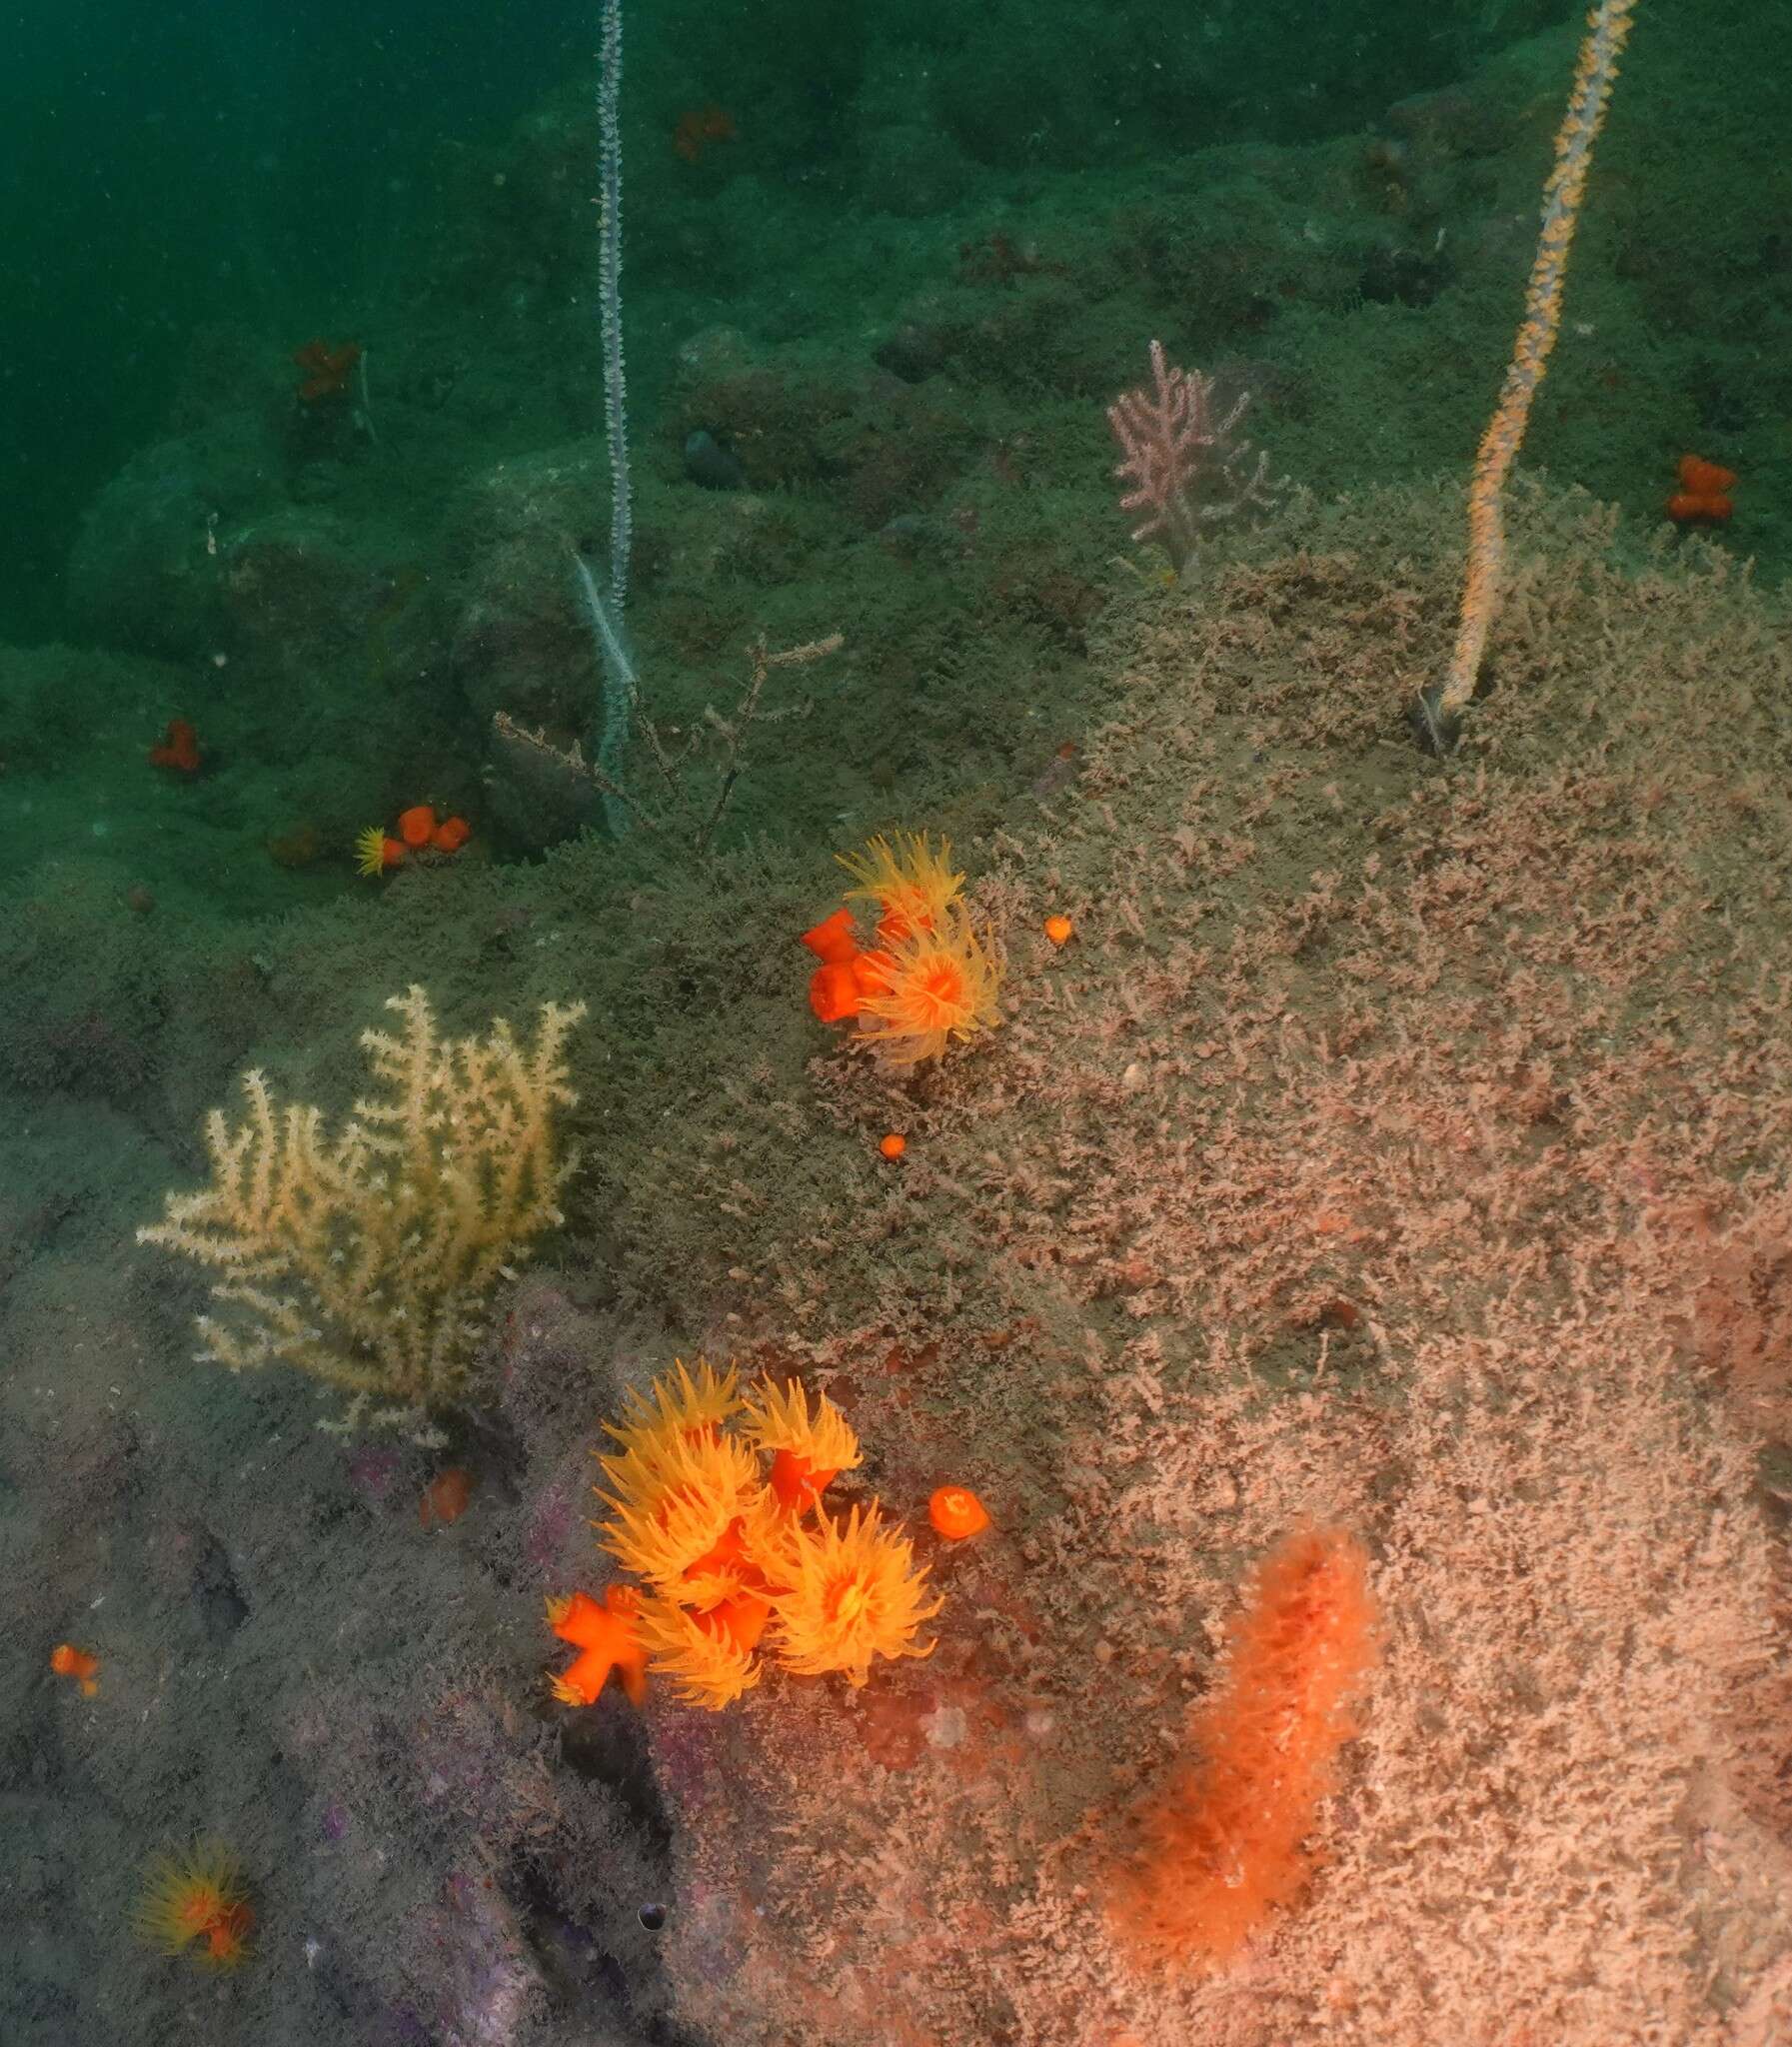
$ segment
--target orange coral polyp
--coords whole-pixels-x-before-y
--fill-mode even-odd
[[[848,892],[848,900],[873,900],[880,910],[879,936],[887,945],[933,931],[961,894],[964,876],[950,869],[950,843],[942,838],[935,852],[926,833],[896,833],[893,840],[877,836],[858,854],[836,856],[860,886]]]
[[[55,1646],[49,1658],[49,1666],[54,1673],[76,1679],[83,1697],[94,1697],[99,1690],[98,1677],[100,1659],[95,1655],[78,1649],[65,1641]]]
[[[947,1539],[956,1541],[966,1539],[990,1525],[990,1516],[977,1495],[965,1486],[945,1485],[934,1490],[928,1500],[928,1519],[935,1531]]]
[[[640,1642],[637,1619],[640,1601],[632,1588],[613,1583],[601,1604],[582,1591],[548,1602],[548,1620],[553,1633],[583,1651],[570,1667],[550,1680],[555,1696],[568,1704],[590,1705],[596,1703],[613,1671],[617,1673],[631,1702],[639,1706],[645,1697],[647,1656]]]
[[[651,1656],[653,1669],[674,1684],[680,1702],[720,1709],[760,1682],[763,1673],[751,1647],[742,1647],[741,1634],[749,1631],[747,1615],[725,1605],[701,1614],[662,1599],[645,1602],[641,1620],[642,1638]]]
[[[237,1858],[231,1851],[215,1843],[203,1843],[177,1854],[162,1854],[149,1867],[143,1894],[133,1914],[133,1928],[139,1939],[168,1955],[190,1953],[204,1965],[229,1969],[244,1958],[254,1920]]]
[[[254,1912],[247,1903],[239,1902],[226,1908],[204,1928],[208,1964],[226,1968],[234,1966],[246,1954],[248,1938],[254,1926]]]
[[[1695,496],[1706,498],[1720,496],[1733,490],[1738,481],[1738,474],[1695,455],[1688,454],[1681,458],[1677,467],[1677,475],[1684,489]]]
[[[852,912],[844,906],[803,934],[801,943],[827,965],[850,962],[859,949]]]
[[[774,1493],[785,1508],[805,1513],[818,1504],[822,1495],[838,1474],[839,1467],[813,1464],[799,1452],[788,1448],[779,1450],[774,1458],[769,1482]]]
[[[926,1570],[913,1565],[911,1545],[905,1536],[883,1525],[876,1507],[868,1514],[856,1507],[843,1522],[822,1517],[814,1529],[793,1521],[775,1599],[781,1662],[796,1674],[814,1676],[840,1671],[856,1689],[867,1683],[874,1658],[926,1657],[935,1645],[915,1643],[920,1625],[939,1610],[941,1598],[924,1604]]]
[[[850,960],[824,963],[812,976],[809,988],[809,1001],[813,1012],[821,1022],[830,1024],[857,1018],[863,998],[854,965]]]

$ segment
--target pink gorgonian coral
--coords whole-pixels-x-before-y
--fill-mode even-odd
[[[1122,393],[1108,409],[1108,422],[1124,456],[1113,473],[1133,486],[1120,500],[1121,510],[1148,514],[1132,532],[1133,541],[1158,540],[1178,577],[1187,568],[1202,530],[1250,506],[1267,509],[1281,483],[1269,478],[1267,455],[1259,451],[1251,465],[1252,445],[1238,430],[1251,401],[1243,390],[1221,410],[1214,379],[1197,370],[1185,371],[1168,363],[1159,340],[1149,344],[1153,385]]]

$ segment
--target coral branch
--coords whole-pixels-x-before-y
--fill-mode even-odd
[[[1246,468],[1252,444],[1237,431],[1251,401],[1242,391],[1222,414],[1216,403],[1216,381],[1196,370],[1186,372],[1168,364],[1160,341],[1149,343],[1153,385],[1124,392],[1108,409],[1109,425],[1125,456],[1112,473],[1135,486],[1119,500],[1122,511],[1150,513],[1132,532],[1133,541],[1160,540],[1178,576],[1187,568],[1203,527],[1232,516],[1248,505],[1266,509],[1280,485],[1269,478],[1267,454],[1258,453],[1253,467]]]
[[[204,1356],[237,1371],[286,1362],[352,1395],[349,1421],[407,1418],[441,1406],[464,1391],[483,1326],[483,1301],[504,1265],[562,1219],[556,1197],[577,1161],[556,1151],[555,1109],[574,1102],[561,1049],[585,1006],[546,1005],[535,1044],[526,1049],[500,1018],[485,1038],[441,1039],[424,990],[416,987],[387,1003],[404,1020],[402,1032],[367,1030],[361,1039],[380,1090],[356,1102],[353,1119],[332,1137],[315,1105],[276,1105],[261,1071],[242,1076],[248,1115],[233,1128],[217,1108],[204,1126],[213,1180],[201,1191],[167,1195],[164,1221],[138,1229],[138,1239],[184,1254],[220,1274],[211,1292],[231,1313],[199,1317]]]

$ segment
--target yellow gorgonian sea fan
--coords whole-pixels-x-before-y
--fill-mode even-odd
[[[1001,975],[999,959],[986,940],[977,936],[961,912],[953,910],[942,917],[934,929],[914,931],[867,957],[869,990],[859,1005],[859,1027],[852,1041],[894,1066],[905,1067],[942,1053],[951,1039],[963,1039],[1000,1022],[996,1003]]]
[[[856,1507],[843,1522],[821,1516],[814,1525],[792,1520],[784,1541],[773,1602],[781,1662],[796,1674],[813,1676],[841,1670],[856,1689],[867,1682],[873,1658],[921,1657],[930,1654],[934,1644],[915,1645],[919,1626],[941,1608],[942,1598],[924,1604],[926,1571],[914,1566],[909,1539],[882,1523],[876,1506],[868,1514]]]
[[[719,1710],[761,1681],[762,1670],[752,1650],[764,1621],[766,1601],[743,1595],[726,1605],[700,1613],[665,1600],[645,1600],[637,1617],[638,1638],[649,1653],[652,1671],[673,1681],[681,1702]]]
[[[603,1545],[627,1567],[664,1591],[677,1593],[688,1572],[709,1562],[735,1522],[765,1490],[759,1463],[751,1448],[731,1437],[702,1430],[659,1439],[603,1463],[614,1489],[606,1498],[614,1513],[599,1527]]]
[[[757,1449],[774,1455],[769,1485],[782,1506],[807,1511],[840,1471],[855,1468],[863,1461],[857,1436],[841,1412],[825,1395],[818,1395],[816,1413],[811,1417],[808,1394],[798,1380],[787,1381],[782,1388],[769,1377],[761,1380],[746,1396],[740,1425],[745,1439]]]
[[[924,834],[897,833],[892,841],[881,836],[871,839],[862,853],[836,856],[838,861],[859,884],[846,897],[877,902],[881,913],[879,935],[885,942],[934,929],[961,894],[964,876],[950,871],[950,843],[941,837],[935,852]]]

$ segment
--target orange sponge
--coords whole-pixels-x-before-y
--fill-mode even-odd
[[[1288,1536],[1262,1561],[1230,1626],[1228,1667],[1189,1729],[1193,1755],[1140,1818],[1144,1853],[1118,1877],[1110,1910],[1114,1936],[1142,1959],[1187,1965],[1230,1957],[1267,1915],[1298,1892],[1315,1859],[1304,1845],[1320,1801],[1334,1788],[1336,1749],[1356,1731],[1350,1708],[1376,1657],[1378,1636],[1364,1550],[1354,1537],[1339,1529],[1301,1528]]]

